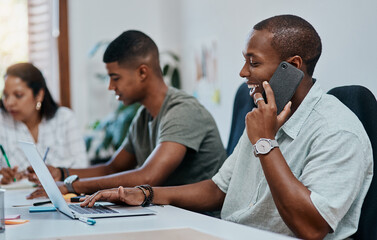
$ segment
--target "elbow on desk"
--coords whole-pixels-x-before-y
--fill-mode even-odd
[[[311,229],[305,228],[301,229],[297,231],[293,231],[297,237],[304,239],[311,240],[323,239],[330,231],[328,226],[322,226],[324,227],[310,228]]]

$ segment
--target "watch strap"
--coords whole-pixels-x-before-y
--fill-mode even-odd
[[[73,187],[73,183],[79,179],[80,178],[76,175],[74,175],[67,177],[64,181],[64,185],[65,185],[69,193],[76,193]]]
[[[72,183],[66,183],[65,186],[67,187],[68,193],[75,193],[75,192],[73,188]]]
[[[277,141],[276,140],[272,140],[270,139],[271,146],[272,148],[279,147],[279,145]]]

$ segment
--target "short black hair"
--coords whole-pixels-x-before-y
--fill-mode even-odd
[[[47,119],[53,118],[58,108],[58,104],[54,101],[48,89],[43,75],[40,70],[30,63],[18,63],[8,67],[6,71],[5,77],[10,76],[18,77],[19,78],[26,83],[28,87],[32,90],[34,97],[38,94],[42,88],[45,92],[40,111],[41,116]],[[0,106],[2,110],[6,111],[2,101],[0,101]]]
[[[317,62],[320,57],[322,50],[322,45],[320,37],[312,25],[308,22],[300,17],[293,15],[279,15],[263,20],[254,26],[254,30],[266,30],[273,33],[272,46],[280,55],[282,61],[288,58],[296,55],[300,56],[307,67],[307,73],[312,76]]]
[[[129,30],[124,32],[111,42],[104,53],[103,60],[104,63],[117,62],[121,65],[126,66],[136,67],[141,64],[144,59],[150,56],[152,59],[153,66],[151,66],[157,73],[161,74],[161,69],[159,63],[159,51],[157,46],[153,40],[149,36],[144,33],[140,31],[134,30]]]

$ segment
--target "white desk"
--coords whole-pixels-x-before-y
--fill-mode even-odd
[[[78,236],[119,233],[181,228],[189,228],[224,239],[272,239],[270,240],[292,239],[288,237],[233,223],[189,211],[171,206],[153,206],[150,208],[157,212],[157,215],[129,217],[105,218],[96,219],[97,223],[91,226],[79,221],[74,220],[59,212],[29,213],[28,206],[22,207],[11,207],[14,205],[31,204],[42,199],[34,200],[26,200],[25,196],[30,193],[33,189],[26,189],[22,190],[7,190],[5,194],[5,215],[21,214],[21,219],[31,220],[27,223],[19,225],[6,225],[6,231],[0,234],[0,239],[7,239],[11,240],[20,239],[30,239],[53,238],[68,236]]]

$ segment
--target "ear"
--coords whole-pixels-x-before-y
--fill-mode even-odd
[[[143,64],[141,64],[138,68],[138,73],[140,77],[141,81],[143,81],[148,77],[149,71],[149,67],[147,65]]]
[[[294,56],[289,58],[286,61],[291,64],[295,66],[296,68],[301,69],[303,64],[303,61],[301,57],[297,55]]]
[[[40,89],[35,98],[37,102],[43,102],[44,97],[45,93],[44,89]]]

